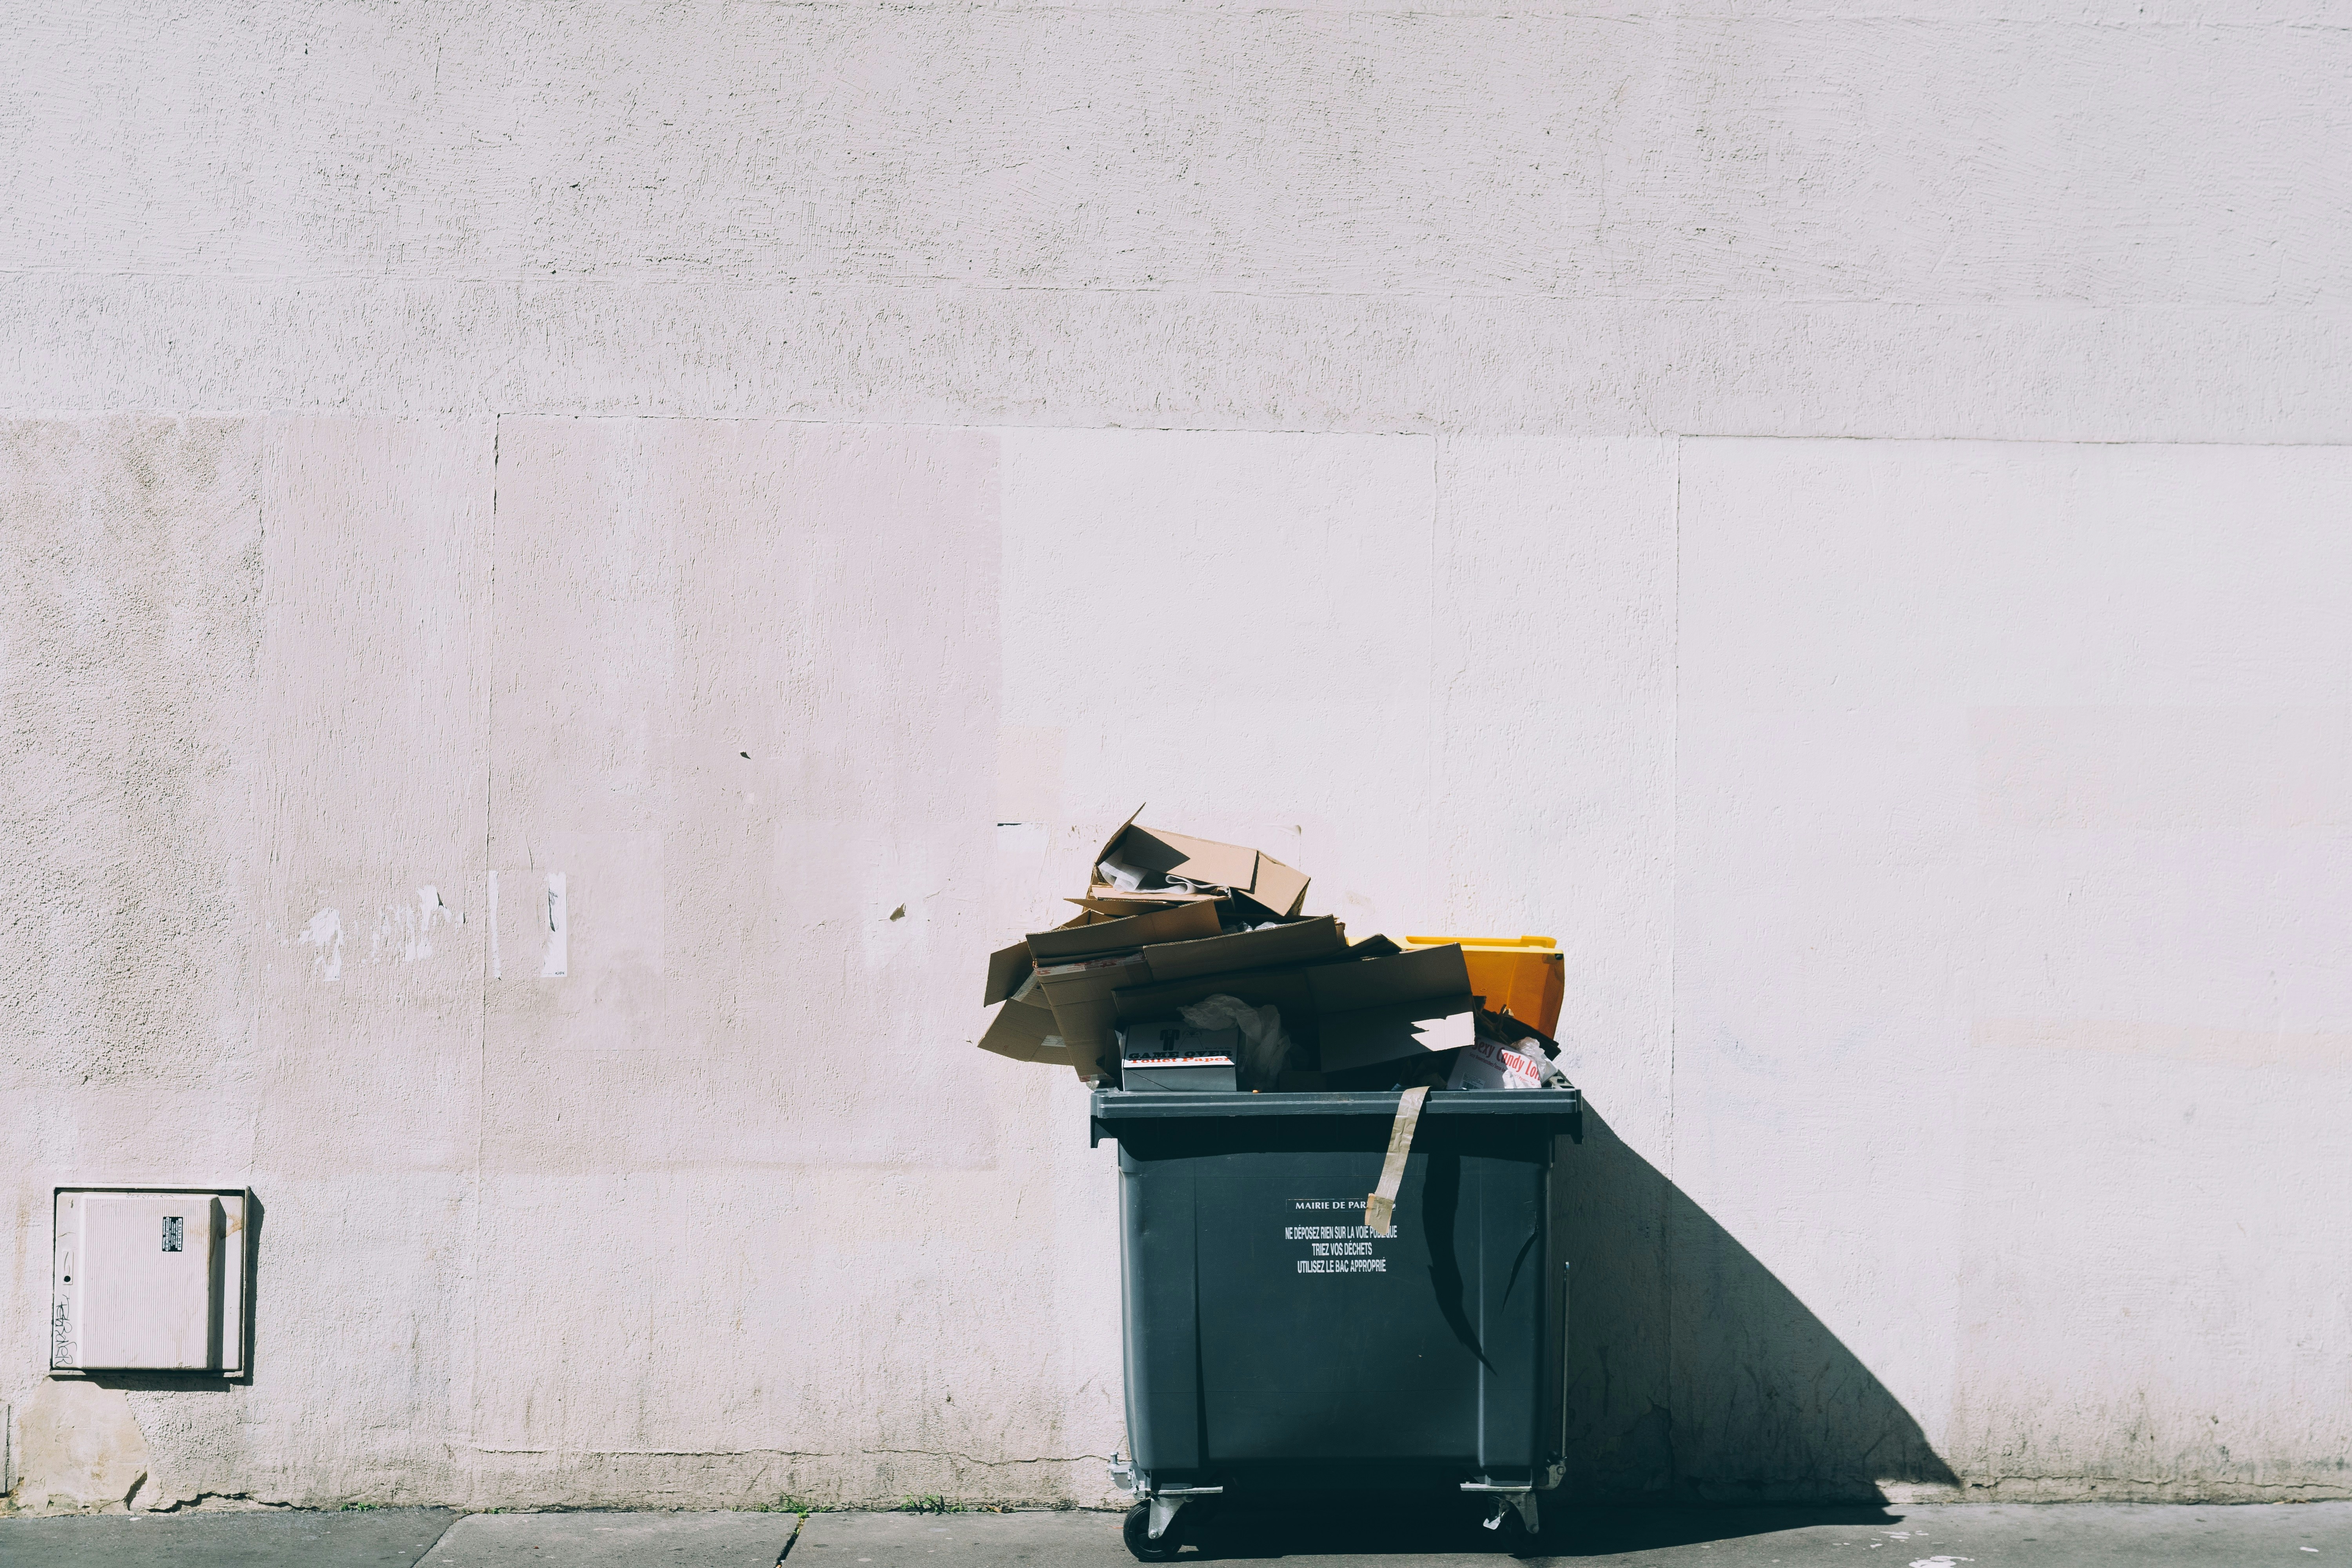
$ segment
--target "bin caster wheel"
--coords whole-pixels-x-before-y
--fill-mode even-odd
[[[1526,1514],[1534,1509],[1533,1498],[1525,1499],[1524,1509],[1520,1500],[1509,1496],[1493,1496],[1486,1500],[1485,1507],[1484,1531],[1487,1547],[1514,1554],[1526,1551],[1537,1543],[1538,1532],[1531,1525]]]
[[[1123,1521],[1123,1539],[1131,1554],[1141,1562],[1163,1562],[1176,1559],[1181,1545],[1181,1537],[1182,1527],[1179,1520],[1172,1520],[1157,1542],[1150,1537],[1150,1507],[1139,1502],[1128,1511]]]

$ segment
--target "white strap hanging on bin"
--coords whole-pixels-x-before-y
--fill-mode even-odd
[[[1393,1236],[1393,1206],[1403,1179],[1409,1152],[1428,1088],[1423,1085],[1402,1092],[1377,1189],[1367,1197],[1365,1224],[1377,1237]]]

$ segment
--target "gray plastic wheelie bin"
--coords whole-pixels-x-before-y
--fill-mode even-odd
[[[1174,1556],[1195,1511],[1234,1495],[1420,1491],[1488,1493],[1492,1522],[1514,1537],[1538,1525],[1534,1493],[1559,1484],[1568,1272],[1557,1241],[1554,1159],[1561,1140],[1581,1137],[1580,1100],[1575,1089],[1432,1091],[1423,1108],[1388,1237],[1369,1231],[1364,1206],[1379,1178],[1399,1092],[1094,1092],[1092,1140],[1117,1140],[1120,1186],[1128,1455],[1112,1475],[1138,1501],[1127,1519],[1127,1544],[1145,1561]]]

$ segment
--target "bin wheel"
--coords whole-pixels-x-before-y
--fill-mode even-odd
[[[1181,1545],[1182,1516],[1171,1521],[1159,1540],[1153,1541],[1149,1535],[1150,1510],[1149,1504],[1138,1503],[1127,1512],[1123,1524],[1123,1539],[1131,1554],[1141,1562],[1163,1562],[1176,1559]]]
[[[1489,1548],[1515,1554],[1534,1545],[1538,1538],[1528,1529],[1518,1509],[1498,1497],[1488,1499],[1485,1509],[1484,1530]]]

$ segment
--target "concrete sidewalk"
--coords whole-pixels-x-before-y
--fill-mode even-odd
[[[7,1568],[877,1568],[898,1563],[952,1563],[966,1568],[1110,1568],[1129,1563],[1116,1514],[1075,1512],[922,1514],[623,1513],[459,1514],[442,1510],[367,1510],[330,1513],[296,1510],[0,1520],[0,1564]],[[2216,1568],[2352,1563],[2352,1503],[2233,1508],[2101,1505],[1930,1507],[1871,1510],[1560,1510],[1526,1562],[1633,1568],[1796,1568],[1800,1564],[1867,1564],[1871,1568]],[[1378,1562],[1399,1568],[1488,1568],[1510,1559],[1461,1517],[1391,1510],[1377,1514],[1232,1513],[1202,1528],[1179,1562],[1276,1561],[1307,1566]]]

